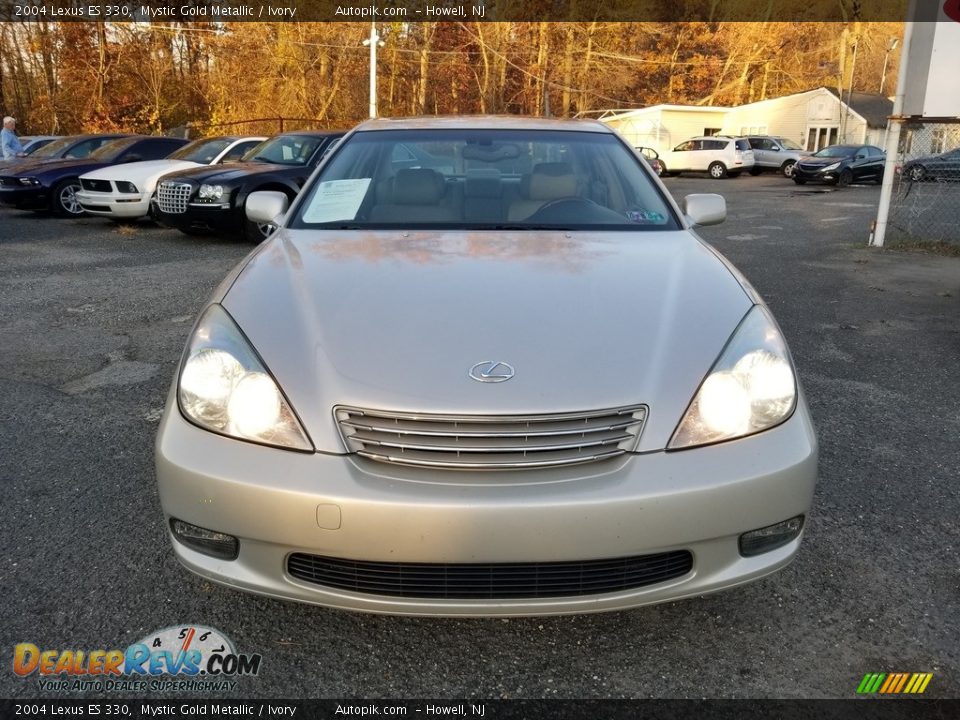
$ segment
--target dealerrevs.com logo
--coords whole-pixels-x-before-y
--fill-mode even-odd
[[[257,675],[262,661],[262,655],[238,653],[229,639],[217,629],[196,625],[169,627],[148,635],[125,649],[42,649],[33,643],[20,643],[14,647],[13,673],[25,678],[36,675],[40,691],[118,691],[122,692],[175,691],[206,692],[235,689],[237,682],[234,678]]]

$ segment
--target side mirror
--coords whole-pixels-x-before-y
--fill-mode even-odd
[[[779,152],[782,149],[778,146],[775,145],[771,147],[770,150]]]
[[[251,193],[247,198],[245,208],[247,220],[258,223],[274,223],[278,224],[289,206],[289,200],[286,194],[276,191],[258,191]]]
[[[723,196],[716,194],[692,194],[686,196],[681,203],[682,210],[691,224],[702,226],[721,224],[726,218],[726,203]]]

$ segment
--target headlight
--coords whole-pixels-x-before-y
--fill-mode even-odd
[[[118,192],[125,193],[133,194],[139,192],[137,187],[133,183],[125,181],[116,181],[115,184]]]
[[[264,444],[312,452],[313,446],[273,378],[234,322],[220,305],[212,305],[201,319],[190,341],[178,381],[178,398],[181,411],[190,420],[201,427],[227,436]]]
[[[224,194],[224,188],[220,185],[214,185],[202,184],[199,189],[199,199],[213,199],[218,200],[222,198]]]
[[[840,162],[836,162],[821,169],[823,170],[820,171],[825,172],[835,170],[839,167],[841,163]]]
[[[36,178],[30,177],[22,177],[18,179],[22,185],[29,186],[39,185],[41,183]]]
[[[785,341],[766,308],[755,305],[737,328],[727,346],[702,384],[668,445],[668,449],[680,449],[728,440],[749,435],[772,427],[782,422],[792,414],[796,403],[796,382]]]

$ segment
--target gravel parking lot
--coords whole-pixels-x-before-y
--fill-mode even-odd
[[[867,672],[932,672],[927,697],[960,697],[960,532],[956,521],[960,511],[960,258],[874,250],[864,247],[879,195],[878,187],[799,187],[776,175],[720,180],[683,176],[665,181],[677,198],[691,192],[721,192],[728,198],[729,220],[701,232],[736,264],[769,302],[790,343],[821,439],[821,475],[805,544],[796,562],[777,576],[719,595],[614,614],[541,619],[473,620],[394,618],[353,614],[249,596],[212,585],[180,568],[169,548],[155,488],[152,443],[169,382],[196,312],[209,292],[250,247],[242,243],[192,237],[146,225],[127,230],[99,219],[63,220],[0,209],[0,527],[3,603],[1,697],[43,697],[35,676],[20,679],[9,670],[13,645],[29,641],[42,648],[121,648],[156,629],[187,622],[220,628],[241,651],[264,655],[259,677],[241,679],[229,697],[563,697],[851,697]]]

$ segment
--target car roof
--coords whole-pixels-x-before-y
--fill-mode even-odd
[[[287,131],[270,137],[304,136],[319,137],[328,137],[332,135],[343,135],[348,131],[344,130],[324,130],[320,131],[310,130],[302,130],[298,131]]]
[[[435,130],[439,129],[462,130],[539,130],[582,131],[613,134],[613,130],[603,123],[593,120],[573,120],[504,115],[477,115],[475,116],[437,116],[398,118],[379,118],[366,121],[357,126],[356,132],[392,130]]]

